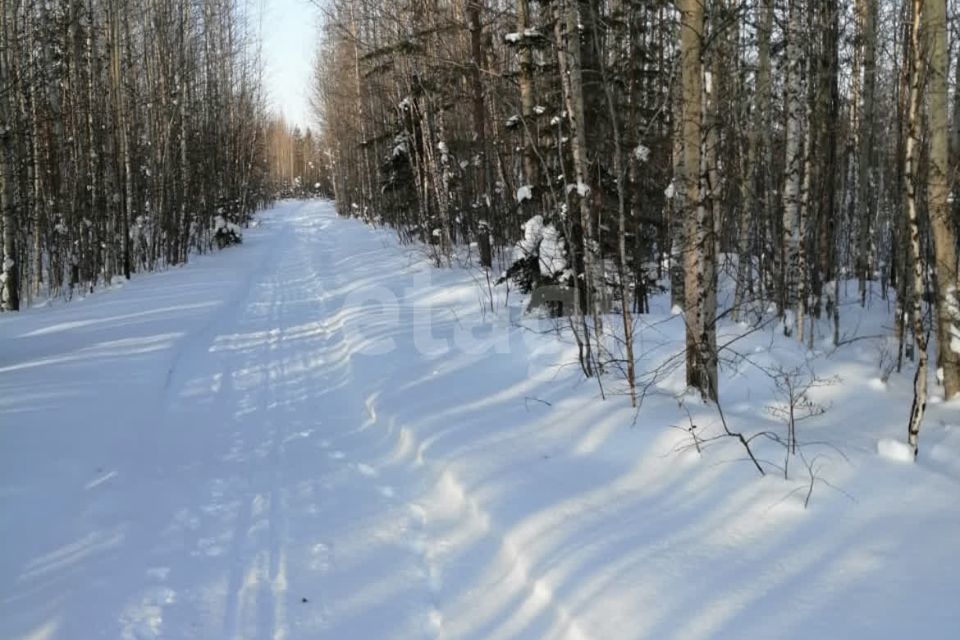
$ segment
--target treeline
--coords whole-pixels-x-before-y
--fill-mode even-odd
[[[265,153],[268,119],[264,104],[258,48],[243,3],[227,0],[0,0],[0,193],[2,197],[3,309],[13,310],[39,296],[65,296],[143,270],[185,262],[190,253],[235,240],[232,231],[271,196],[271,176]]]
[[[319,143],[309,128],[302,132],[298,126],[291,125],[281,116],[268,121],[266,132],[267,145],[266,152],[266,160],[271,180],[271,191],[277,197],[300,197],[324,195],[330,196],[329,178]]]
[[[772,302],[785,332],[812,345],[820,317],[839,325],[841,280],[858,282],[861,305],[895,291],[899,360],[916,357],[919,367],[911,440],[915,446],[926,390],[928,333],[934,337],[946,395],[960,393],[960,309],[957,304],[958,157],[960,153],[960,91],[950,97],[951,73],[946,0],[715,0],[331,0],[316,72],[316,92],[334,190],[341,210],[391,224],[404,237],[432,245],[438,264],[448,262],[455,245],[473,245],[483,266],[498,264],[526,290],[559,286],[550,310],[568,317],[580,341],[583,370],[589,375],[612,363],[622,366],[633,389],[632,314],[645,312],[648,294],[668,278],[674,302],[685,308],[687,380],[709,398],[717,398],[716,318],[759,319]],[[613,311],[623,319],[615,354],[603,326]],[[726,269],[736,287],[730,300],[718,302],[718,273]]]

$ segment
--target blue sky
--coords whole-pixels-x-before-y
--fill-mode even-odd
[[[262,23],[263,51],[265,62],[265,81],[271,107],[277,112],[284,114],[289,121],[302,127],[313,126],[313,119],[309,106],[309,92],[312,73],[311,69],[317,32],[319,10],[308,0],[263,0],[263,19]]]

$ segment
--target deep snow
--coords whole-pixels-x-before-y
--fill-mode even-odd
[[[910,369],[881,382],[877,363],[890,360],[887,340],[864,338],[814,356],[769,329],[738,339],[720,382],[728,421],[748,433],[783,428],[767,407],[777,398],[762,367],[808,362],[820,377],[840,379],[811,393],[823,413],[800,423],[800,439],[831,444],[807,446],[819,478],[808,509],[802,508],[809,474],[794,460],[790,479],[757,476],[734,443],[722,441],[699,454],[689,448],[688,424],[709,435],[718,429],[714,411],[682,393],[682,372],[676,369],[654,378],[636,416],[621,394],[600,402],[598,387],[571,365],[575,349],[546,322],[518,321],[516,294],[481,312],[477,274],[461,269],[435,270],[420,252],[397,246],[393,234],[336,217],[330,202],[282,202],[246,233],[243,245],[69,304],[0,318],[0,638],[130,639],[431,638],[956,638],[960,629],[960,402],[932,402],[917,463],[899,460],[910,395]],[[682,347],[682,320],[660,305],[638,321],[639,369],[648,371]],[[878,302],[872,311],[844,308],[845,332],[886,334],[887,308]],[[765,459],[780,463],[778,447],[756,440]],[[727,336],[747,329],[728,323]]]

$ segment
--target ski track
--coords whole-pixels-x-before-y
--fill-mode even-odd
[[[158,389],[156,400],[147,402],[132,457],[113,461],[118,468],[87,484],[89,491],[104,491],[75,516],[77,529],[93,529],[85,539],[59,548],[51,562],[75,562],[97,581],[85,586],[86,593],[59,594],[71,616],[58,615],[50,602],[50,621],[29,629],[30,617],[11,611],[19,596],[5,597],[2,616],[27,637],[180,638],[444,637],[441,570],[427,510],[417,501],[437,480],[420,455],[383,471],[378,459],[397,450],[401,431],[378,432],[377,395],[351,370],[352,349],[343,327],[355,319],[336,312],[355,290],[350,256],[327,229],[336,224],[328,206],[313,203],[282,206],[250,235],[251,255],[241,277],[218,288],[210,301],[191,303],[208,312],[157,353],[162,377],[143,387]],[[5,593],[30,587],[31,571],[20,571]],[[37,587],[36,595],[55,590],[48,584]],[[456,495],[452,508],[463,509],[463,497]],[[446,471],[440,484],[457,481]],[[112,585],[139,585],[133,592]],[[127,505],[135,513],[113,514]],[[368,252],[383,248],[371,241]],[[71,306],[55,311],[69,316]],[[359,286],[374,284],[369,276]]]
[[[7,452],[48,446],[41,471],[7,454],[0,461],[0,538],[17,539],[17,549],[0,552],[0,638],[122,639],[480,638],[741,637],[739,611],[810,571],[817,588],[831,594],[893,553],[880,542],[852,556],[808,527],[792,531],[778,526],[797,514],[757,500],[769,486],[721,489],[723,497],[683,484],[684,464],[662,456],[678,442],[673,433],[652,436],[653,461],[617,468],[584,457],[611,437],[603,403],[574,404],[542,384],[556,374],[529,372],[531,352],[510,333],[511,350],[485,364],[479,389],[460,383],[484,355],[430,353],[413,322],[438,293],[413,286],[423,271],[357,223],[337,219],[330,202],[287,202],[266,213],[243,247],[195,259],[196,265],[135,280],[122,289],[56,309],[25,313],[0,325],[13,346],[0,358],[0,416],[39,425],[39,434],[5,431]],[[753,621],[749,637],[770,637],[771,628],[801,638],[803,616],[825,606],[812,588],[777,628]],[[767,563],[755,569],[735,559],[683,594],[661,599],[664,590],[697,580],[699,565],[744,548]],[[568,426],[532,416],[525,394],[549,400],[562,412],[580,412]],[[445,339],[461,324],[453,312],[436,315],[432,330]],[[863,530],[842,518],[833,536],[853,541]],[[935,470],[924,481],[957,490],[956,476]],[[841,576],[813,570],[829,560],[856,568]],[[399,298],[400,306],[371,313],[363,302]],[[389,342],[402,357],[363,356]],[[710,483],[721,471],[707,469],[694,482]],[[943,516],[946,528],[957,523],[954,509]],[[90,425],[82,434],[68,429],[73,424]],[[551,438],[539,436],[550,422]],[[867,587],[866,598],[883,598]]]

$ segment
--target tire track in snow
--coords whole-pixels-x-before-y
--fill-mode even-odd
[[[288,521],[289,502],[284,480],[286,444],[302,436],[303,432],[289,433],[291,425],[282,413],[292,402],[291,393],[290,366],[298,362],[300,357],[289,337],[296,320],[290,318],[291,294],[298,290],[287,285],[302,269],[303,262],[298,253],[285,252],[274,269],[270,284],[271,298],[268,317],[269,338],[264,346],[265,353],[258,360],[266,365],[264,372],[265,380],[258,405],[268,437],[267,448],[259,464],[264,470],[254,476],[258,478],[258,496],[266,495],[265,521],[265,541],[256,543],[250,561],[257,572],[256,593],[256,620],[252,627],[257,629],[257,637],[268,637],[280,640],[288,635],[287,605],[288,601],[287,556],[286,548],[289,542]],[[297,245],[293,228],[288,226],[286,234],[289,239],[286,246]]]
[[[193,555],[205,563],[226,567],[221,633],[227,637],[248,636],[256,632],[257,637],[285,637],[283,625],[286,558],[282,547],[285,525],[281,478],[283,441],[287,438],[273,418],[273,410],[281,403],[284,357],[279,351],[285,332],[284,248],[291,243],[291,228],[281,227],[269,243],[242,289],[242,302],[224,304],[202,331],[192,335],[184,344],[194,352],[178,358],[180,364],[192,362],[191,374],[201,373],[215,363],[218,372],[212,376],[210,406],[206,409],[191,402],[191,385],[204,378],[185,379],[165,390],[167,406],[186,411],[186,417],[202,427],[194,444],[205,448],[209,471],[197,525],[193,529]],[[176,414],[172,411],[161,420],[173,420]],[[183,605],[190,605],[189,598],[182,598]]]
[[[291,252],[282,260],[286,264],[296,263],[302,297],[318,300],[317,318],[322,336],[320,351],[330,385],[343,388],[336,392],[338,409],[356,408],[357,421],[354,430],[344,420],[333,419],[318,452],[324,451],[333,477],[346,473],[359,493],[372,493],[391,503],[399,504],[406,524],[400,527],[420,578],[421,633],[432,638],[457,637],[458,619],[444,620],[444,565],[455,553],[450,537],[468,536],[483,544],[501,573],[496,582],[511,593],[504,624],[488,629],[487,637],[504,637],[523,628],[524,620],[547,613],[553,620],[553,633],[572,640],[588,639],[570,610],[557,597],[547,578],[539,572],[536,562],[525,553],[522,543],[493,523],[490,515],[457,476],[455,468],[440,459],[430,459],[428,448],[413,429],[403,426],[397,429],[394,417],[381,415],[378,390],[363,392],[365,385],[376,381],[358,379],[352,361],[354,345],[349,335],[352,310],[336,306],[364,286],[377,285],[377,279],[363,281],[342,255],[347,244],[339,241],[336,224],[313,236],[319,240],[314,244],[303,239],[314,233],[310,220],[300,220],[291,223]],[[307,549],[312,565],[320,571],[319,602],[323,616],[336,626],[337,601],[330,599],[337,585],[330,583],[347,568],[339,564],[336,539],[322,536]],[[385,482],[379,469],[366,454],[383,449],[383,436],[390,438],[388,446],[416,453],[405,465],[394,468],[400,484]],[[288,287],[287,295],[296,293]]]
[[[361,455],[350,455],[326,439],[321,442],[329,461],[345,472],[351,473],[350,480],[355,489],[366,487],[360,493],[376,495],[388,505],[386,509],[397,512],[402,520],[398,529],[407,540],[401,547],[409,552],[411,566],[420,577],[419,600],[422,604],[416,637],[442,638],[442,616],[439,611],[440,569],[430,558],[430,550],[425,531],[425,511],[399,497],[396,482],[385,481],[377,464],[365,454],[382,447],[382,431],[376,428],[379,423],[377,404],[379,392],[361,393],[363,380],[358,380],[353,367],[354,345],[347,334],[351,319],[345,307],[333,308],[352,292],[349,269],[336,268],[341,249],[334,233],[323,233],[311,254],[310,278],[321,300],[320,308],[324,337],[323,356],[336,379],[347,381],[343,392],[337,392],[343,404],[357,410],[357,421],[352,429],[348,423],[343,423],[344,430],[338,430],[330,434],[338,441],[352,444],[349,450]],[[319,543],[315,548],[330,566],[329,576],[337,573],[335,543],[329,539]],[[405,494],[407,485],[413,487],[419,483],[419,474],[407,469],[399,493]]]
[[[412,428],[396,426],[395,417],[381,414],[378,391],[365,388],[378,381],[357,376],[352,360],[357,346],[351,335],[354,310],[335,307],[353,292],[350,280],[358,275],[348,262],[338,272],[332,266],[342,255],[335,226],[310,240],[308,215],[294,213],[261,259],[264,265],[247,284],[246,298],[235,307],[241,317],[222,317],[206,331],[213,342],[221,331],[240,337],[236,351],[197,352],[197,360],[214,357],[221,380],[211,415],[237,414],[233,423],[211,445],[230,456],[211,485],[207,503],[217,510],[213,521],[196,532],[202,560],[228,567],[224,637],[322,637],[351,629],[342,581],[356,562],[356,544],[377,545],[380,535],[393,536],[389,531],[351,527],[346,519],[380,510],[388,523],[393,512],[397,556],[385,571],[397,576],[408,570],[416,580],[397,585],[389,597],[398,603],[410,602],[410,633],[404,637],[453,638],[476,634],[476,628],[464,627],[452,612],[444,590],[446,564],[457,555],[451,538],[467,536],[494,551],[488,556],[504,574],[499,579],[511,595],[505,625],[489,628],[489,638],[518,627],[509,612],[549,614],[568,639],[587,638],[521,546],[492,524],[489,515],[443,459],[433,459]],[[309,447],[317,452],[317,477],[308,481],[309,492],[293,493],[284,473],[288,447]],[[316,496],[324,485],[336,490],[348,487],[352,496],[373,496],[373,505],[336,514]],[[303,425],[288,420],[303,416],[286,409],[315,399],[324,398],[322,440],[312,438],[321,421]],[[314,300],[315,336],[304,342],[297,334],[305,315],[296,308]],[[405,464],[380,467],[392,448],[415,453]],[[315,523],[292,514],[319,513]],[[332,517],[338,526],[328,532],[323,518]],[[293,553],[304,560],[289,566]],[[242,344],[247,334],[254,346]],[[203,349],[202,339],[190,348]],[[234,439],[224,446],[224,434]]]
[[[252,513],[251,501],[234,502],[237,493],[244,493],[243,484],[220,476],[193,484],[180,483],[181,491],[169,492],[167,474],[194,473],[207,466],[219,470],[232,456],[243,458],[245,443],[239,436],[225,443],[230,434],[216,419],[230,414],[231,403],[238,398],[235,386],[236,358],[216,352],[220,337],[253,320],[249,311],[256,308],[255,302],[278,246],[277,230],[267,229],[260,235],[256,258],[199,326],[174,341],[151,419],[141,426],[144,459],[131,461],[130,480],[136,485],[132,492],[157,499],[157,508],[148,510],[129,532],[130,547],[160,552],[180,537],[189,555],[199,564],[221,563],[233,557],[241,538],[238,531],[248,528]],[[183,612],[202,606],[200,586],[181,569],[172,573],[164,566],[162,581],[154,568],[146,569],[146,584],[137,594],[133,594],[117,620],[121,636],[143,640],[168,636],[166,621],[168,610]],[[187,461],[177,459],[185,453],[174,448],[178,433],[182,433],[186,423],[197,420],[199,415],[208,417],[200,431],[195,430]],[[217,365],[204,390],[199,389],[200,375],[213,364]],[[139,562],[126,562],[119,569],[124,572],[139,569]],[[224,527],[227,520],[233,520],[233,530]],[[226,607],[234,606],[228,597]]]
[[[216,309],[202,327],[182,337],[175,343],[162,388],[161,409],[166,408],[177,385],[177,373],[186,358],[207,352],[200,346],[213,342],[222,327],[235,322],[235,315],[238,309],[246,308],[253,293],[254,283],[258,281],[258,276],[264,272],[271,258],[275,257],[270,250],[272,247],[268,245],[261,250],[262,254],[256,266],[247,273],[242,281]]]
[[[249,636],[251,629],[262,630],[265,623],[272,627],[275,613],[270,599],[264,600],[261,593],[273,564],[273,539],[278,497],[267,487],[263,487],[263,475],[273,475],[269,467],[265,472],[258,469],[248,470],[243,486],[241,514],[233,524],[232,545],[228,557],[230,564],[224,625],[225,637]],[[259,384],[255,385],[255,399],[241,395],[238,400],[243,399],[247,413],[261,424],[268,438],[270,456],[275,455],[276,427],[269,419],[269,409],[275,401],[274,377],[271,369],[280,334],[280,289],[276,272],[271,269],[269,278],[261,280],[257,285],[258,294],[269,296],[263,320],[259,316],[263,303],[258,296],[256,305],[247,304],[243,319],[250,322],[266,337],[265,342],[256,346],[245,360],[246,369],[259,372]],[[253,443],[247,444],[243,461],[245,467],[263,444]],[[259,533],[265,526],[269,537],[266,554],[258,541]],[[251,319],[251,308],[256,310]]]

